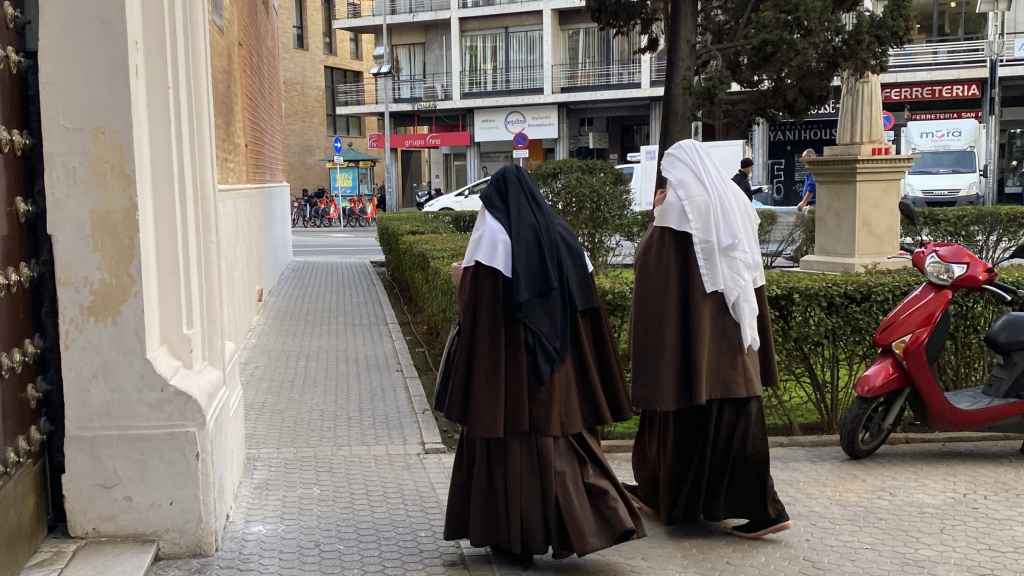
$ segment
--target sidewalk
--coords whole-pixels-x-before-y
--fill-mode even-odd
[[[273,293],[241,369],[246,396],[247,467],[232,516],[224,535],[221,550],[214,558],[160,562],[150,571],[153,576],[263,574],[298,575],[333,574],[467,574],[459,545],[442,541],[443,508],[424,464],[424,440],[393,338],[378,279],[366,261],[295,261]]]
[[[476,576],[519,574],[519,568],[493,563],[489,553],[442,540],[443,511],[453,454],[427,454],[425,443],[433,452],[436,429],[428,413],[420,420],[425,404],[405,346],[378,279],[364,258],[313,257],[293,263],[272,296],[244,360],[242,376],[246,392],[248,456],[245,477],[219,553],[214,558],[159,562],[150,576],[218,575],[421,574]],[[742,542],[709,525],[666,528],[647,516],[648,537],[583,558],[558,561],[540,558],[528,576],[562,575],[817,575],[886,576],[890,574],[997,575],[1024,573],[1023,530],[1019,512],[1024,504],[1024,458],[1018,454],[1019,441],[967,444],[888,446],[867,461],[851,462],[835,447],[801,447],[772,449],[773,471],[777,487],[795,522],[795,529],[764,542]],[[623,480],[631,482],[630,454],[609,454],[609,461]]]

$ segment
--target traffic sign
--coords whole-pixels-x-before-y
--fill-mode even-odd
[[[884,131],[891,131],[896,122],[895,117],[892,112],[888,111],[882,111],[882,122]]]
[[[529,151],[525,149],[514,149],[513,152],[513,158],[529,158]]]
[[[520,150],[528,148],[529,142],[529,137],[525,132],[521,131],[515,134],[512,139],[513,143],[513,149]]]
[[[341,154],[343,149],[343,145],[342,140],[340,136],[335,136],[333,140],[333,147],[335,154]]]

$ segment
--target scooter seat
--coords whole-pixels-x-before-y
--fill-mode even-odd
[[[1010,312],[993,321],[984,339],[990,349],[1000,355],[1005,355],[1024,350],[1024,312]]]

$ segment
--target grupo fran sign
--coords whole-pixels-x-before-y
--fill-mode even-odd
[[[898,85],[883,86],[881,90],[882,99],[884,103],[958,100],[973,100],[982,98],[982,83],[978,81],[959,81],[956,82]]]
[[[531,140],[554,139],[558,137],[558,110],[556,105],[540,106],[509,108],[479,109],[474,111],[474,139],[478,142],[493,142],[506,141],[511,142],[514,135],[520,132],[526,132]]]
[[[469,132],[448,132],[405,134],[392,134],[390,144],[392,149],[417,149],[451,147],[465,147],[471,144]],[[384,133],[370,133],[368,137],[368,149],[384,149]]]

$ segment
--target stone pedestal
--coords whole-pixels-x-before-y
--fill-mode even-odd
[[[901,197],[900,182],[912,163],[911,156],[862,155],[867,151],[858,149],[861,155],[847,155],[841,153],[850,151],[844,146],[825,150],[825,156],[808,160],[807,165],[814,175],[817,183],[817,203],[815,211],[815,253],[801,259],[800,266],[803,270],[838,273],[859,272],[871,267],[886,268],[898,268],[906,265],[906,260],[890,258],[899,251],[900,216],[898,206]]]

